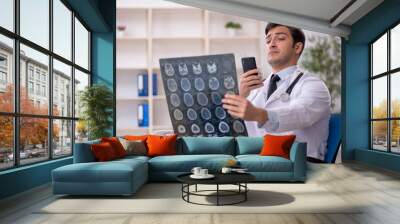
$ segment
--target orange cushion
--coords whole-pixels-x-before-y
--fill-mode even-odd
[[[137,136],[133,135],[126,135],[125,134],[124,139],[132,141],[135,141],[140,140],[145,142],[148,136],[149,135],[141,135]]]
[[[125,157],[126,155],[126,151],[121,143],[118,139],[119,138],[113,137],[103,137],[101,140],[101,142],[106,142],[110,143],[114,151],[117,158]]]
[[[117,158],[117,157],[113,148],[111,144],[107,142],[103,142],[98,144],[93,144],[91,145],[91,149],[97,161],[107,161],[112,160]]]
[[[264,136],[263,147],[260,153],[260,155],[265,156],[278,156],[283,157],[289,159],[290,157],[290,150],[293,143],[296,137],[295,135],[280,136],[276,136],[268,134]]]
[[[177,135],[163,136],[153,135],[149,135],[147,138],[148,154],[148,156],[155,157],[153,156],[170,155],[175,155],[176,153],[176,145]]]
[[[147,147],[146,141],[148,137],[148,135],[125,135],[123,138],[130,141],[136,141],[140,140],[143,141],[146,148],[147,151],[148,149],[148,145]]]

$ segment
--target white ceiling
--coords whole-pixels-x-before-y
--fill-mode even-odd
[[[274,9],[279,11],[288,12],[294,14],[328,20],[334,16],[344,6],[352,0],[253,0],[249,1],[237,0],[228,0],[226,1],[240,3],[250,5],[257,7],[269,9]]]
[[[236,15],[255,19],[268,22],[279,23],[298,27],[313,31],[325,33],[339,36],[346,37],[351,33],[350,26],[378,5],[384,0],[168,0],[170,1],[186,5],[223,13]]]

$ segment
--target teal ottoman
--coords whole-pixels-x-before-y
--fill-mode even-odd
[[[52,171],[53,187],[53,193],[56,194],[81,195],[131,195],[136,192],[139,188],[147,182],[148,178],[148,168],[147,157],[137,158],[128,157],[123,159],[113,161],[103,162],[76,163],[60,167]]]

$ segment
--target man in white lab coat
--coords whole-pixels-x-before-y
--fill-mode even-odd
[[[248,71],[240,76],[240,80],[239,95],[226,94],[223,100],[223,106],[228,112],[232,116],[241,118],[245,121],[249,136],[263,136],[266,134],[281,135],[292,134],[296,135],[296,141],[307,143],[307,153],[308,161],[315,162],[323,162],[326,151],[329,126],[331,97],[327,88],[323,81],[311,74],[297,67],[298,60],[303,50],[305,42],[305,38],[304,34],[300,29],[278,24],[269,23],[265,30],[267,59],[272,68],[272,74],[264,80],[256,73],[260,72],[256,69]]]

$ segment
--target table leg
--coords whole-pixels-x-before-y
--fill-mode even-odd
[[[190,184],[186,185],[188,186],[187,189],[188,193],[187,194],[187,201],[190,202],[189,198],[190,192]]]
[[[247,181],[245,184],[245,201],[247,201],[247,191],[248,193],[247,185]]]
[[[182,182],[181,189],[182,199],[184,199],[184,185]]]
[[[217,206],[219,206],[219,184],[217,184]]]

